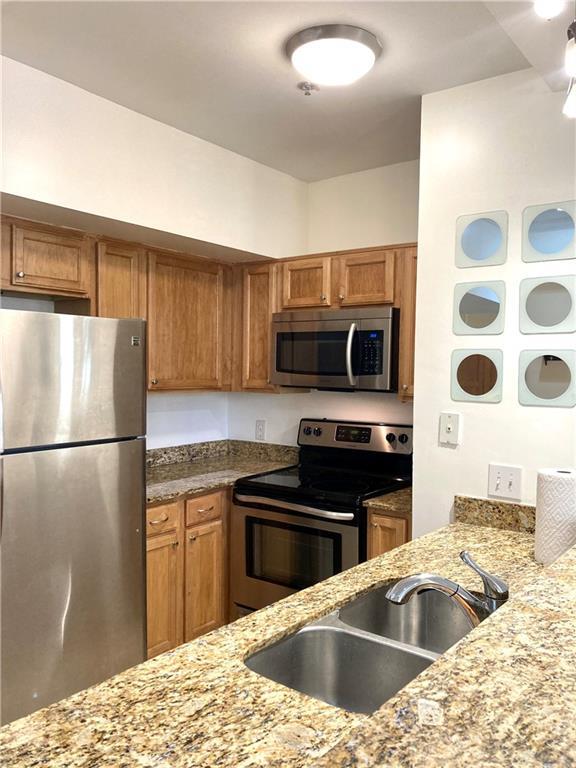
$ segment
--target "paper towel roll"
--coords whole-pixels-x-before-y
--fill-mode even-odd
[[[549,565],[559,557],[568,549],[576,544],[576,469],[543,469],[538,472],[535,532],[535,557],[537,561],[545,565]]]

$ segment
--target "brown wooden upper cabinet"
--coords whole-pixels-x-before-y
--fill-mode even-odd
[[[178,257],[167,254],[151,252],[149,256],[148,287],[148,319],[149,389],[221,389],[223,385],[223,285],[223,269],[221,265],[197,259]]]
[[[121,318],[146,318],[146,254],[142,248],[128,244],[104,241],[97,244],[97,314],[102,317]]]
[[[315,257],[308,259],[301,259],[283,262],[281,266],[282,270],[282,307],[286,309],[312,307],[324,307],[332,305],[330,296],[332,259],[328,257]]]
[[[11,282],[14,286],[51,291],[60,295],[86,295],[89,290],[89,274],[88,253],[89,241],[83,236],[25,226],[12,225]]]
[[[275,388],[270,383],[271,325],[272,314],[276,311],[276,303],[277,289],[276,285],[277,265],[265,263],[243,266],[242,273],[243,317],[242,338],[242,364],[241,385],[243,389],[272,390]]]
[[[336,305],[345,306],[358,306],[376,304],[389,304],[394,302],[394,287],[395,255],[393,250],[375,250],[362,253],[357,253],[338,256],[334,258],[333,300]]]

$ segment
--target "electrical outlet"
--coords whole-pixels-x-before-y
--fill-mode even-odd
[[[255,425],[255,439],[259,441],[264,441],[266,433],[266,420],[256,420]]]
[[[488,496],[517,500],[520,501],[522,496],[522,468],[517,466],[489,464]]]

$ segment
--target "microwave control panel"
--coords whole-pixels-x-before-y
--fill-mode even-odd
[[[383,359],[383,332],[374,330],[372,331],[360,331],[359,335],[360,351],[360,364],[359,375],[379,375],[382,373]]]

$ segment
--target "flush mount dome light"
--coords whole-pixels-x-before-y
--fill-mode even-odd
[[[296,70],[314,84],[328,86],[348,85],[356,81],[369,72],[383,49],[376,36],[364,29],[349,25],[333,24],[312,27],[302,30],[291,37],[286,44],[286,52]]]

